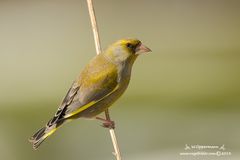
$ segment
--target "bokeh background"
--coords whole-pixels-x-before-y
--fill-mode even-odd
[[[134,160],[152,160],[167,159],[171,160],[186,159],[221,159],[236,160],[240,158],[240,19],[240,2],[236,0],[138,0],[123,0],[119,1],[103,0],[94,1],[99,26],[102,45],[104,49],[114,41],[126,37],[137,37],[152,49],[153,53],[139,57],[134,66],[132,80],[126,93],[111,109],[111,115],[117,126],[116,130],[123,159]],[[95,54],[93,39],[86,2],[82,0],[0,0],[0,123],[0,160],[40,160],[44,159],[59,160],[69,159],[74,160],[109,160],[114,158],[111,153],[113,150],[108,130],[101,128],[99,122],[82,120],[74,121],[64,126],[42,144],[38,151],[33,151],[27,140],[34,132],[45,124],[53,115],[72,82],[80,71]],[[227,151],[231,152],[232,156],[180,156],[179,153],[184,152],[185,144],[192,145],[225,145]]]

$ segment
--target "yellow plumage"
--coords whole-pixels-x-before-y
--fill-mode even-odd
[[[131,74],[132,66],[138,55],[144,52],[149,52],[150,50],[142,44],[139,40],[135,39],[124,39],[118,41],[111,45],[102,53],[94,57],[89,63],[83,70],[80,75],[73,83],[54,116],[46,125],[37,132],[30,138],[30,142],[32,142],[34,149],[37,149],[40,144],[49,136],[55,132],[62,124],[68,120],[79,118],[94,118],[99,114],[104,111],[121,96],[126,89],[129,83]]]

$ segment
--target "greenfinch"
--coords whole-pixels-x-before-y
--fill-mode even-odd
[[[37,149],[42,142],[48,137],[55,132],[57,128],[58,128],[67,121],[79,118],[84,118],[97,119],[105,121],[105,127],[109,127],[106,125],[110,122],[101,118],[96,116],[98,115],[106,110],[123,94],[126,89],[128,85],[130,80],[132,67],[134,62],[139,55],[145,53],[152,51],[148,47],[144,46],[138,39],[123,39],[116,42],[111,45],[103,52],[95,56],[82,71],[77,79],[73,83],[62,102],[57,111],[52,119],[50,119],[46,125],[35,133],[29,140],[32,144],[34,149]]]

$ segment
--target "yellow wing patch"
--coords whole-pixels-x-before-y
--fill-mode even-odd
[[[58,128],[55,128],[53,129],[44,135],[43,138],[44,139],[53,134]]]
[[[103,97],[97,100],[92,101],[83,106],[79,106],[81,107],[75,111],[64,116],[64,118],[68,118],[81,112],[92,106],[102,100],[110,95],[114,92],[119,88],[119,85],[117,85],[113,90]]]

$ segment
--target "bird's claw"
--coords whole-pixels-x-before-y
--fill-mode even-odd
[[[115,122],[110,120],[109,121],[105,121],[104,124],[103,122],[101,126],[105,128],[114,129],[115,127]]]

